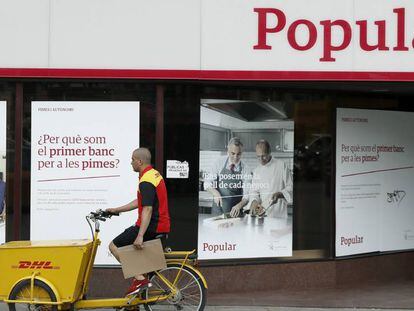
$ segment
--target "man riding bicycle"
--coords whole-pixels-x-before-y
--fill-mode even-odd
[[[164,180],[160,173],[151,166],[151,152],[146,148],[139,148],[133,151],[132,156],[131,165],[134,171],[139,173],[139,180],[137,194],[137,198],[129,203],[119,207],[106,209],[107,212],[114,213],[120,213],[130,211],[138,208],[138,218],[135,224],[113,239],[109,246],[110,251],[117,260],[120,261],[118,252],[118,248],[124,246],[133,244],[138,249],[142,249],[144,241],[152,240],[161,235],[166,236],[170,230],[170,220],[168,207],[167,192]],[[139,291],[152,285],[147,278],[142,275],[136,275],[134,280],[127,292],[127,296],[138,293]]]

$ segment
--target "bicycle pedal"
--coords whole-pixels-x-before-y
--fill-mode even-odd
[[[129,298],[127,302],[127,305],[130,305],[133,300],[137,297],[138,293],[134,294],[126,297],[130,297]],[[126,309],[124,308],[125,309],[121,311],[123,311]]]
[[[148,283],[148,284],[141,286],[134,292],[130,294],[126,295],[126,297],[130,297],[131,298],[127,301],[129,302],[128,304],[137,297],[137,295],[141,293],[142,291],[143,290],[144,290],[153,286],[153,284],[152,283]]]

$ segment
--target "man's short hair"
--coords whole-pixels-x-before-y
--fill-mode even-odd
[[[148,148],[141,147],[134,150],[133,154],[138,158],[144,162],[146,164],[151,164],[151,154]]]
[[[263,139],[259,140],[256,144],[256,148],[259,147],[264,150],[264,151],[266,154],[270,154],[271,152],[271,148],[269,142],[266,140]]]
[[[238,147],[243,147],[243,143],[241,142],[240,138],[236,137],[234,137],[230,139],[227,146],[228,148],[230,145],[234,145]]]

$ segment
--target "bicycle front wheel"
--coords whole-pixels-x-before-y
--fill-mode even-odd
[[[170,264],[167,268],[157,271],[170,282],[173,283],[179,271],[181,270],[181,272],[176,284],[177,293],[165,300],[148,304],[144,304],[144,306],[147,311],[169,310],[195,310],[200,311],[204,310],[206,299],[206,290],[202,281],[199,276],[187,267],[183,267],[182,270],[180,265]],[[152,286],[143,293],[143,298],[145,299],[161,297],[169,294],[171,291],[167,285],[154,273],[150,279]]]
[[[58,311],[58,307],[55,305],[42,304],[42,302],[56,302],[56,297],[52,290],[48,285],[43,282],[39,280],[34,280],[33,294],[33,298],[38,303],[34,304],[8,303],[9,311]],[[30,300],[31,296],[31,280],[24,280],[15,286],[10,295],[10,300]]]

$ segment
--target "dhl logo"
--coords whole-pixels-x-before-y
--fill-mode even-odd
[[[45,270],[54,269],[59,269],[61,268],[57,266],[53,266],[51,261],[19,261],[18,265],[12,266],[13,269],[47,269]]]

